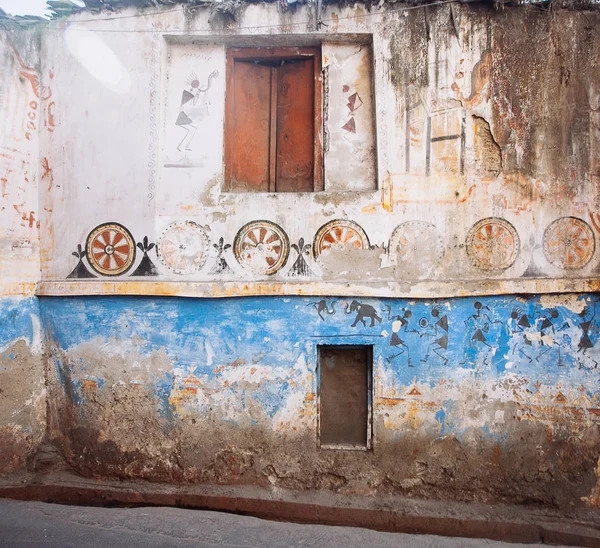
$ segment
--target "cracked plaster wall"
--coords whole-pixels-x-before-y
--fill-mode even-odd
[[[33,31],[24,29],[12,32],[3,30],[0,34],[0,475],[23,469],[35,453],[45,431],[45,385],[38,301],[33,296],[36,282],[40,279],[38,185],[41,171],[38,158],[39,133],[48,117],[46,90],[39,85],[39,39]]]
[[[43,187],[42,274],[44,281],[86,276],[134,283],[143,275],[159,281],[196,282],[245,282],[236,292],[253,295],[256,281],[285,283],[296,280],[320,283],[369,280],[374,295],[387,282],[404,282],[409,289],[422,280],[434,280],[459,295],[461,281],[509,280],[526,292],[532,279],[548,279],[553,290],[564,291],[568,279],[596,279],[599,259],[595,244],[600,222],[596,214],[599,143],[597,112],[600,93],[595,75],[600,52],[593,26],[598,14],[521,8],[500,10],[464,6],[392,11],[328,5],[324,15],[327,25],[316,31],[309,6],[283,12],[274,4],[243,5],[235,21],[208,21],[208,9],[178,10],[138,17],[95,17],[90,14],[73,15],[59,33],[55,28],[44,31],[43,78],[52,78],[55,128],[40,145],[57,184]],[[323,45],[325,192],[293,194],[223,193],[223,128],[225,97],[225,52],[228,45]],[[71,254],[86,243],[96,226],[119,222],[131,236],[126,268],[97,269],[84,254],[81,267]],[[265,256],[244,244],[243,227],[250,223],[276,230],[278,264],[271,269]],[[168,248],[178,236],[188,238],[187,251],[174,257]],[[199,94],[191,110],[182,101],[183,92]],[[132,245],[146,238],[153,247],[146,253]],[[565,231],[576,234],[574,244],[563,235]]]
[[[142,478],[170,482],[249,483],[299,489],[329,489],[363,495],[381,492],[473,500],[533,501],[548,505],[581,504],[581,498],[590,497],[596,481],[600,418],[596,309],[597,295],[537,298],[491,297],[478,300],[470,298],[412,302],[398,299],[360,301],[368,315],[363,323],[349,300],[327,299],[322,302],[306,297],[226,299],[193,299],[128,297],[48,298],[41,301],[43,323],[48,327],[50,403],[49,436],[73,471],[92,477]],[[373,346],[373,450],[368,452],[322,450],[318,446],[318,344],[367,344]]]
[[[29,300],[41,261],[42,281],[59,280],[61,293],[69,294],[69,275],[86,284],[86,273],[102,280],[131,281],[124,291],[134,292],[143,275],[159,281],[238,282],[231,295],[257,294],[256,281],[317,281],[325,292],[332,282],[449,282],[452,298],[441,302],[364,299],[379,312],[381,324],[352,326],[342,311],[319,318],[314,298],[269,297],[220,301],[141,298],[43,299],[41,322],[47,332],[48,435],[75,472],[98,477],[133,477],[172,481],[245,482],[302,489],[327,488],[362,494],[385,491],[426,496],[563,504],[593,498],[598,458],[598,398],[596,296],[491,297],[479,300],[490,322],[475,317],[475,300],[459,298],[453,281],[512,280],[515,293],[527,279],[548,278],[548,292],[570,290],[569,279],[596,279],[597,189],[600,144],[596,68],[599,53],[589,16],[575,12],[445,7],[403,12],[328,5],[319,34],[308,7],[281,13],[274,4],[243,6],[236,21],[208,23],[208,10],[178,10],[128,19],[78,15],[40,30],[43,47],[39,54],[34,37],[17,31],[11,47],[2,34],[2,70],[13,87],[0,104],[16,129],[1,136],[21,155],[7,189],[27,196],[1,210],[4,258],[23,253],[18,262],[0,261],[4,273],[30,285],[16,288],[3,276],[4,306],[20,331],[4,343],[2,375],[31,381],[0,395],[5,424],[16,449],[1,458],[7,471],[22,467],[44,431],[42,373],[38,347],[37,301]],[[267,37],[277,46],[319,42],[343,54],[326,60],[325,192],[299,195],[229,195],[221,193],[225,46],[263,44]],[[317,451],[316,343],[375,344],[374,450],[371,454]],[[185,85],[219,72],[202,103],[210,122],[199,135],[201,171],[164,166],[177,127],[168,109],[177,105],[182,82],[169,79],[177,62]],[[271,275],[252,256],[248,262],[232,245],[245,223],[266,220],[281,226],[291,246],[281,268]],[[132,234],[130,268],[115,276],[91,268],[85,242],[95,226],[117,222]],[[356,110],[357,132],[341,143],[352,94],[341,65],[349,42],[371,46],[372,69],[352,66],[347,73],[365,104],[370,88],[374,122]],[[407,310],[428,324],[414,329],[404,352],[390,344],[395,322],[386,313],[403,317]],[[193,240],[179,269],[164,257],[165,236],[171,226]],[[447,352],[432,353],[434,303],[452,318]],[[337,219],[332,235],[354,230],[353,244],[323,249],[320,227]],[[351,165],[363,153],[361,178],[350,181],[334,171]],[[559,234],[573,228],[578,248],[571,257]],[[478,322],[486,344],[474,337]],[[41,217],[41,253],[36,250]],[[358,138],[366,126],[362,151]]]

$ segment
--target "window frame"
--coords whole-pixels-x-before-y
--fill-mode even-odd
[[[236,47],[227,48],[226,61],[225,118],[224,145],[224,155],[225,171],[224,192],[235,194],[247,193],[252,194],[268,193],[283,194],[310,194],[324,191],[323,138],[323,85],[321,55],[321,46],[314,47],[260,47],[256,48]],[[232,137],[234,129],[233,100],[233,95],[236,61],[243,60],[247,62],[252,60],[265,61],[304,59],[313,57],[314,81],[314,104],[313,137],[314,144],[313,153],[313,190],[301,192],[276,191],[275,175],[271,176],[271,172],[276,174],[274,162],[270,160],[269,171],[269,188],[267,192],[234,190],[231,186],[233,165],[230,159],[232,152]],[[274,156],[269,148],[270,157]]]

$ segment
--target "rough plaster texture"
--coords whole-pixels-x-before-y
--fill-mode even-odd
[[[319,29],[311,4],[282,12],[276,3],[243,5],[234,18],[210,18],[209,9],[128,10],[116,16],[82,13],[32,29],[0,33],[0,191],[0,288],[3,325],[17,326],[0,333],[1,415],[3,471],[22,467],[42,438],[47,404],[47,436],[72,470],[91,477],[122,477],[172,481],[269,484],[293,489],[328,489],[361,494],[381,492],[472,500],[505,500],[560,505],[585,501],[598,505],[598,328],[595,295],[559,295],[598,287],[598,190],[600,162],[597,13],[449,6],[399,11],[361,6],[326,6]],[[323,54],[323,102],[324,192],[295,194],[222,193],[226,47],[265,46],[321,45]],[[339,452],[318,450],[317,344],[373,344],[374,350],[373,452]],[[39,278],[38,294],[63,295],[121,293],[147,297],[43,299],[40,321],[31,295]],[[264,295],[246,300],[181,300],[155,297],[177,294],[212,296]],[[407,300],[418,283],[427,283],[426,295],[448,297],[447,301]],[[46,336],[46,403],[39,343],[42,325]],[[480,293],[508,295],[475,299],[461,297]]]
[[[0,33],[0,474],[17,471],[23,468],[36,451],[45,431],[45,384],[38,302],[33,296],[35,284],[40,279],[39,238],[39,181],[45,182],[45,174],[39,160],[39,132],[48,130],[48,120],[52,113],[48,109],[49,92],[39,82],[39,36],[32,30],[22,29],[10,32],[3,29]]]
[[[157,481],[270,484],[291,489],[330,489],[349,494],[395,493],[466,500],[506,500],[554,505],[581,504],[581,497],[592,497],[598,456],[600,410],[596,348],[588,346],[586,336],[595,344],[599,331],[592,314],[598,298],[589,294],[544,304],[538,299],[495,298],[418,302],[391,300],[361,302],[358,311],[350,312],[352,302],[326,300],[325,306],[309,298],[259,298],[214,300],[125,298],[43,299],[42,318],[49,331],[51,437],[73,471],[92,477],[144,478]],[[317,346],[323,344],[373,344],[373,451],[319,450]]]
[[[39,131],[48,120],[49,113],[47,103],[49,92],[39,84],[39,37],[31,30],[23,29],[11,32],[3,30],[0,34],[0,243],[0,295],[24,294],[32,296],[35,282],[39,281],[39,224],[40,220],[38,180],[45,175],[41,169],[39,157]]]
[[[42,266],[43,280],[64,280],[78,264],[72,255],[98,224],[115,222],[124,225],[138,244],[146,237],[158,246],[130,257],[132,267],[117,275],[95,271],[85,255],[82,265],[99,278],[125,281],[143,275],[159,281],[202,282],[243,281],[236,293],[254,294],[256,281],[337,281],[406,282],[408,288],[423,279],[448,284],[463,280],[511,280],[517,287],[533,279],[556,279],[556,291],[565,290],[564,279],[596,279],[598,260],[595,242],[599,221],[596,214],[598,163],[598,90],[595,67],[600,54],[593,28],[596,13],[452,6],[394,12],[372,8],[327,6],[324,16],[328,23],[317,32],[308,6],[281,13],[273,3],[241,7],[235,21],[208,21],[208,9],[172,9],[136,17],[95,17],[89,14],[72,15],[62,33],[54,27],[43,32],[42,76],[52,73],[55,131],[45,134],[40,147],[60,185],[43,188],[44,218]],[[227,46],[323,45],[325,192],[288,194],[223,193],[223,130],[225,86],[225,53]],[[272,221],[281,227],[281,263],[273,273],[251,261],[234,245],[248,222]],[[186,241],[185,257],[176,259],[166,250],[173,238],[173,226]],[[331,232],[324,254],[319,241],[321,227],[334,219],[346,222]],[[565,227],[577,234],[571,258],[561,231]],[[154,269],[138,268],[143,259],[152,261]],[[344,253],[363,248],[360,260]],[[198,98],[182,103],[184,91]],[[328,260],[331,249],[344,252]]]
[[[38,303],[34,298],[12,297],[2,297],[0,301],[0,474],[17,471],[24,467],[36,451],[45,431],[46,410],[44,370],[41,353],[42,349]]]

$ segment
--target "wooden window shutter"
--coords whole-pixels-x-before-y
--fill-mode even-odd
[[[232,96],[227,114],[226,163],[226,177],[230,191],[246,191],[269,192],[269,161],[271,72],[269,67],[248,63],[236,63],[228,90]]]
[[[315,48],[280,48],[276,49],[235,49],[228,54],[225,153],[225,164],[226,190],[236,192],[309,192],[322,189],[322,155],[319,132],[321,122],[320,63],[319,51]]]
[[[277,101],[276,172],[276,192],[309,192],[314,190],[314,79],[313,58],[283,65],[276,69],[278,85]]]

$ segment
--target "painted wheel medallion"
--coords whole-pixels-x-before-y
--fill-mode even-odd
[[[238,232],[234,241],[234,252],[237,260],[243,267],[257,274],[266,275],[272,275],[282,268],[288,259],[290,246],[288,237],[282,228],[276,224],[269,221],[254,221],[243,226]]]
[[[504,270],[513,265],[519,253],[520,247],[520,239],[513,225],[503,219],[490,217],[479,221],[471,228],[468,234],[466,244],[467,253],[475,265],[482,270],[490,271],[497,270]]]
[[[130,269],[134,262],[136,253],[135,242],[130,232],[123,226],[117,223],[108,223],[97,226],[88,236],[86,243],[86,256],[91,267],[100,274],[108,276],[116,276],[125,273]]]
[[[157,251],[162,263],[174,273],[183,275],[192,273],[201,269],[206,262],[209,246],[209,239],[204,229],[196,223],[191,221],[176,221],[167,226],[160,238],[157,245]]]
[[[444,254],[444,242],[434,224],[422,221],[407,221],[397,226],[390,239],[389,248],[390,263],[402,267],[402,275],[410,278],[423,276],[429,273],[438,263]]]
[[[544,233],[543,247],[546,258],[554,265],[564,269],[581,269],[590,262],[595,250],[595,238],[591,227],[581,219],[569,216],[557,219],[548,226]]]
[[[333,220],[323,225],[317,232],[314,239],[313,247],[315,258],[332,250],[341,250],[349,247],[353,247],[359,249],[368,249],[370,245],[367,235],[360,225],[352,221],[340,220]]]

